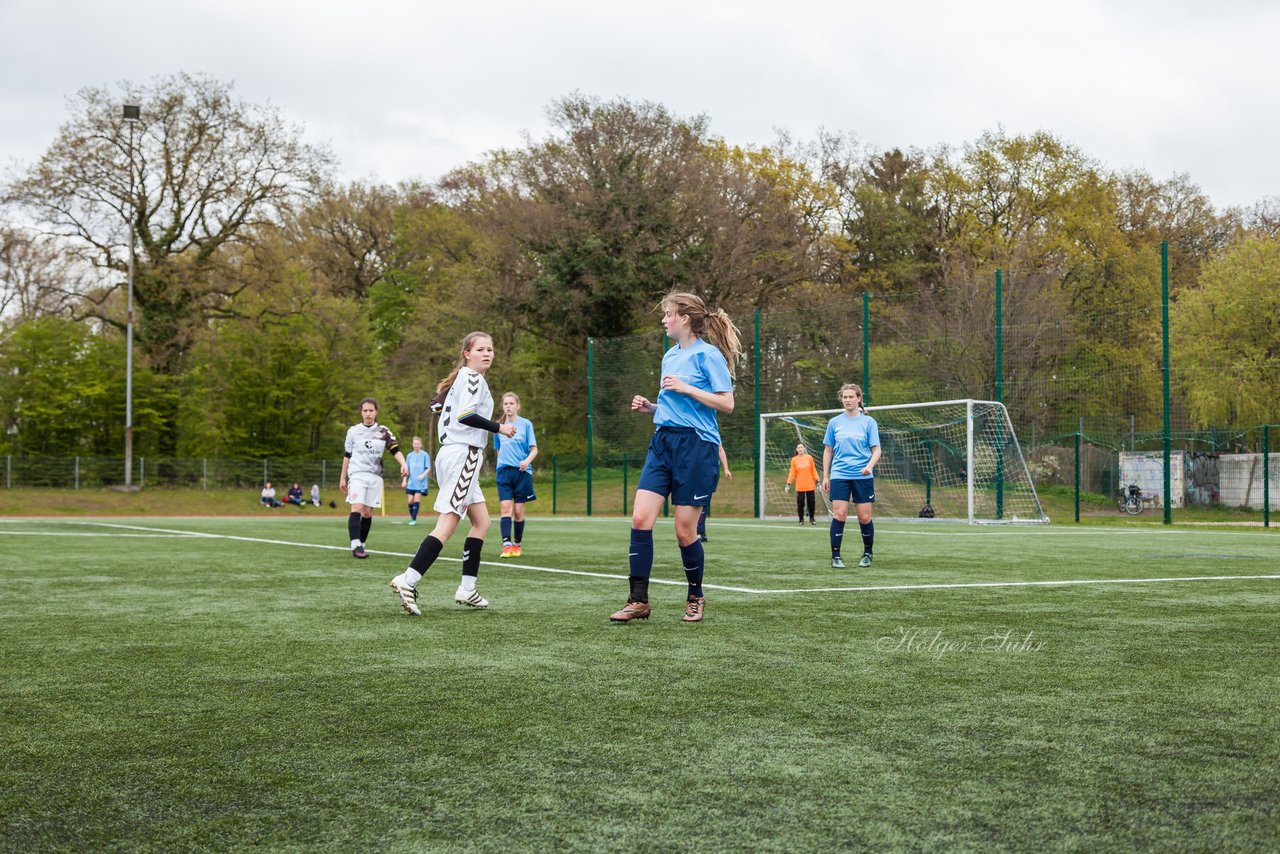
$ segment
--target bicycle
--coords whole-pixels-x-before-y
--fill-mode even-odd
[[[1131,483],[1118,494],[1117,502],[1119,511],[1131,515],[1137,515],[1142,513],[1144,509],[1143,497],[1139,486],[1135,483]]]

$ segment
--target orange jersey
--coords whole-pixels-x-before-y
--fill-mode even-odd
[[[794,456],[790,462],[790,469],[787,481],[788,484],[794,483],[798,492],[815,491],[818,480],[818,476],[813,456],[806,454]]]

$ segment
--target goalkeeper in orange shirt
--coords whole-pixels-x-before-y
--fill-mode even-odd
[[[796,505],[800,525],[804,524],[805,508],[807,508],[810,524],[815,526],[816,490],[821,483],[813,457],[809,455],[803,443],[796,443],[795,456],[791,459],[786,488],[788,491],[794,482],[796,490]]]

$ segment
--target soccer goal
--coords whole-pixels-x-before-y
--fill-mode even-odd
[[[876,469],[876,518],[965,521],[971,524],[1043,524],[1048,522],[1005,407],[1000,402],[965,399],[866,408],[878,424],[882,454]],[[759,424],[760,470],[765,473],[760,485],[761,518],[795,518],[795,496],[783,490],[796,444],[802,442],[821,470],[824,436],[829,420],[843,409],[761,414]],[[828,502],[823,490],[817,490],[822,502]]]

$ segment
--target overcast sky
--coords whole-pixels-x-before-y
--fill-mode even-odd
[[[1114,171],[1140,167],[1159,179],[1186,172],[1220,210],[1280,195],[1280,1],[1260,0],[1135,2],[967,0],[708,2],[704,0],[489,2],[228,0],[204,5],[165,0],[0,0],[0,158],[5,170],[35,162],[68,116],[66,98],[85,86],[110,87],[185,71],[231,82],[242,100],[272,103],[336,153],[344,178],[432,179],[495,148],[521,146],[525,131],[537,139],[547,134],[546,107],[569,93],[660,102],[678,116],[707,115],[712,133],[738,145],[765,145],[782,129],[808,140],[821,128],[851,133],[874,148],[960,146],[1001,127],[1010,135],[1046,130]]]

